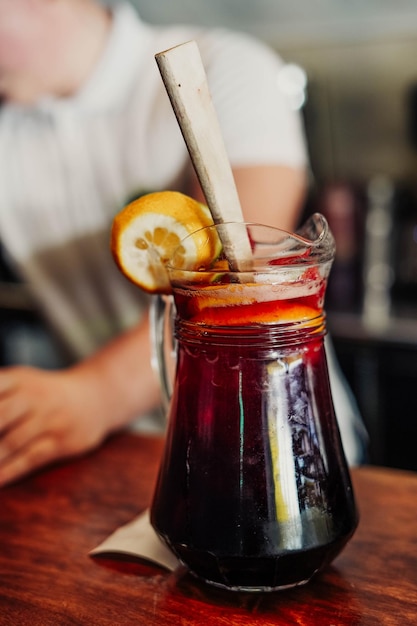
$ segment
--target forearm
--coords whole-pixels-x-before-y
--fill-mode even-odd
[[[260,166],[234,167],[233,173],[241,204],[244,217],[246,221],[266,224],[286,230],[292,231],[297,227],[304,204],[307,191],[307,171],[302,168],[296,168],[280,165],[266,165]],[[193,197],[203,202],[206,200],[196,177],[192,175],[187,192]]]
[[[111,432],[129,423],[134,419],[152,411],[160,403],[160,390],[157,376],[151,365],[151,347],[148,315],[143,323],[121,335],[92,356],[73,368],[73,373],[91,384],[92,401],[98,404],[106,431]]]

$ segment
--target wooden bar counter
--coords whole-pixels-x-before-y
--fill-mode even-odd
[[[293,626],[415,626],[417,622],[417,473],[370,467],[355,469],[352,473],[361,519],[354,537],[342,553],[327,570],[305,586],[286,591],[264,594],[235,593],[214,589],[198,582],[182,569],[170,573],[156,567],[145,566],[131,558],[92,558],[87,554],[118,527],[130,521],[149,506],[163,443],[161,439],[122,433],[114,437],[93,454],[46,470],[0,491],[0,626],[193,626],[278,625]]]

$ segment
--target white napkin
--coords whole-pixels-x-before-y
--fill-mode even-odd
[[[171,571],[177,568],[180,563],[167,546],[163,543],[155,532],[150,523],[149,514],[149,510],[147,510],[131,522],[119,528],[99,545],[90,552],[90,555],[97,555],[111,552],[115,553],[133,555],[150,561]]]

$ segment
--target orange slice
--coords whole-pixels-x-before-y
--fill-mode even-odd
[[[289,300],[272,300],[262,302],[244,303],[239,305],[233,304],[230,306],[210,306],[201,309],[193,315],[192,320],[194,322],[208,324],[218,326],[244,326],[252,324],[264,324],[278,322],[282,323],[289,322],[300,322],[313,319],[320,314],[319,310],[303,303]]]
[[[176,249],[176,263],[181,265],[181,259],[187,260],[187,269],[196,269],[202,265],[207,266],[220,254],[221,244],[214,228],[201,234],[198,229],[212,225],[213,221],[210,212],[207,207],[190,197],[175,191],[162,191],[144,195],[126,206],[114,218],[111,233],[110,248],[116,263],[126,277],[148,293],[170,293],[171,289],[166,264]],[[181,249],[179,245],[186,236],[192,234]]]

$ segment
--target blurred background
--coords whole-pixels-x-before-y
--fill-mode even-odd
[[[304,117],[311,167],[311,190],[305,209],[306,214],[318,210],[327,216],[337,241],[337,254],[330,281],[327,304],[329,325],[342,368],[354,392],[370,435],[370,462],[377,464],[417,470],[417,351],[417,3],[412,0],[233,0],[133,0],[143,19],[153,23],[192,23],[213,26],[227,26],[255,34],[277,49],[288,65],[280,79]],[[0,355],[2,363],[31,362],[47,367],[54,367],[54,354],[41,323],[32,312],[30,299],[22,285],[17,284],[4,265],[0,278]]]

